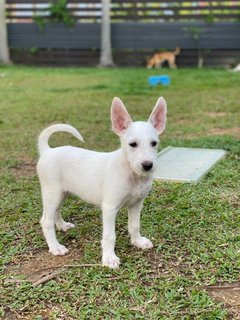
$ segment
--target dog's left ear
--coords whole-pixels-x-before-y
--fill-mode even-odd
[[[111,114],[112,128],[115,133],[120,136],[125,132],[128,127],[132,122],[132,120],[125,107],[123,103],[120,98],[116,97],[115,97],[112,102],[111,110]]]
[[[148,120],[148,121],[156,130],[158,134],[160,134],[164,131],[166,122],[167,108],[166,102],[164,98],[162,97],[160,97],[157,102]]]

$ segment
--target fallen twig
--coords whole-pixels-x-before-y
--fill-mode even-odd
[[[60,271],[57,271],[53,273],[47,275],[34,282],[32,285],[34,286],[32,287],[35,287],[48,281],[54,278],[59,274],[64,271],[62,270],[58,270]]]
[[[203,288],[207,290],[234,290],[232,289],[236,290],[240,290],[240,286],[204,286]]]

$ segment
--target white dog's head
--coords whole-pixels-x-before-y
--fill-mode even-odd
[[[112,127],[114,132],[120,137],[122,149],[125,153],[127,159],[133,171],[140,176],[147,176],[152,174],[157,165],[157,148],[159,141],[159,135],[163,132],[165,128],[167,108],[164,98],[160,97],[157,102],[147,122],[133,122],[122,101],[118,98],[114,98],[112,103],[111,112]]]

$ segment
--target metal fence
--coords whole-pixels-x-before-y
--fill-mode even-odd
[[[178,58],[181,66],[194,65],[196,60],[196,49],[200,48],[206,51],[209,65],[225,66],[236,63],[240,56],[240,0],[226,1],[177,1],[167,0],[163,1],[131,0],[112,0],[111,9],[112,33],[112,44],[115,60],[120,65],[144,65],[148,55],[160,49],[174,49],[177,45],[182,48],[181,54]],[[68,0],[66,10],[76,21],[75,26],[67,26],[63,24],[47,23],[42,30],[35,24],[36,19],[48,19],[52,5],[57,4],[59,1],[35,0],[7,0],[7,15],[9,43],[13,61],[26,63],[82,65],[93,65],[97,63],[100,45],[101,0]]]
[[[120,49],[130,49],[134,50],[149,49],[153,50],[168,49],[174,49],[177,45],[184,49],[196,49],[197,46],[203,49],[240,49],[240,23],[222,22],[217,22],[213,24],[202,22],[195,22],[149,23],[124,22],[126,23],[112,23],[112,47],[117,50]],[[79,23],[72,27],[67,27],[62,24],[47,24],[42,31],[35,23],[24,24],[22,23],[15,23],[8,26],[9,40],[10,47],[15,48],[30,48],[69,49],[87,49],[96,50],[100,48],[100,38],[101,28],[99,23]],[[191,32],[192,28],[198,30],[198,41],[197,44]]]

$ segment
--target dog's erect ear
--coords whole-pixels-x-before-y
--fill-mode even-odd
[[[111,110],[111,114],[112,128],[115,133],[120,136],[121,136],[132,122],[132,120],[125,107],[124,106],[124,105],[120,98],[116,97],[115,97],[112,102]]]
[[[166,102],[165,101],[163,97],[160,97],[157,102],[148,120],[149,123],[155,128],[158,133],[159,134],[160,134],[164,131],[166,122],[167,108]]]

